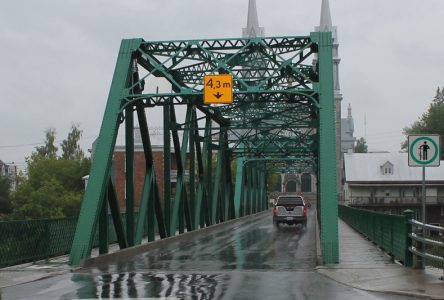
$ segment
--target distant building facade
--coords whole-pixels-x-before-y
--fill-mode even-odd
[[[0,160],[0,176],[2,176],[8,178],[10,181],[10,190],[12,191],[16,191],[17,187],[16,185],[17,181],[16,179],[17,177],[17,166],[14,164],[7,164]]]
[[[415,212],[416,217],[420,217],[421,212],[422,180],[422,168],[412,167],[408,166],[408,153],[349,153],[344,155],[344,176],[345,180],[344,189],[344,193],[345,203],[351,206],[357,207],[395,214],[401,214],[406,209],[411,209]],[[427,222],[444,225],[444,160],[439,167],[431,167],[426,169],[426,188]]]
[[[126,166],[125,145],[116,145],[113,156],[111,176],[114,183],[121,210],[124,210],[126,197],[126,172],[125,174]],[[135,206],[139,207],[143,189],[145,174],[145,159],[140,129],[136,127],[134,130],[134,188]],[[156,179],[160,193],[160,198],[163,199],[164,183],[164,153],[163,132],[163,128],[153,128],[149,130],[152,149]],[[170,175],[172,188],[174,189],[177,178],[177,168],[176,157],[174,152],[174,148],[171,148],[170,155],[171,166]],[[187,175],[187,171],[185,171],[185,175]]]

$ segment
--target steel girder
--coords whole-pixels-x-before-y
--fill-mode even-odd
[[[75,265],[90,256],[95,233],[99,224],[101,254],[107,251],[106,227],[107,199],[121,248],[139,244],[146,233],[149,241],[154,240],[156,233],[162,238],[214,224],[267,209],[267,174],[274,170],[284,171],[303,170],[318,174],[321,209],[321,237],[325,263],[336,262],[338,255],[336,209],[335,137],[331,47],[331,33],[314,33],[304,37],[283,37],[150,42],[139,39],[122,41],[89,180],[82,207],[69,262]],[[125,121],[126,143],[126,229],[120,217],[118,204],[110,174],[111,161],[119,126]],[[233,76],[233,103],[226,105],[203,105],[203,78],[205,74],[228,74]],[[162,166],[155,166],[145,111],[156,106],[163,106],[164,145]],[[146,169],[141,199],[135,199],[134,188],[134,111],[140,127]],[[145,83],[155,77],[162,78],[171,84],[171,93],[153,93],[145,89]],[[164,189],[160,191],[155,168],[163,168]],[[180,121],[175,114],[178,105],[186,106],[186,117]],[[172,157],[178,166],[174,188],[171,179]],[[135,216],[135,204],[139,200],[139,215]],[[312,66],[312,61],[316,56],[319,65]],[[233,162],[237,163],[232,171]]]

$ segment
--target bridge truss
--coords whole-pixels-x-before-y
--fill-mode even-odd
[[[282,37],[148,42],[141,39],[122,40],[104,116],[71,252],[70,263],[74,265],[90,256],[96,231],[99,235],[100,253],[108,252],[108,212],[110,211],[120,248],[141,244],[146,227],[149,241],[193,230],[268,209],[266,178],[273,172],[290,171],[314,172],[318,177],[318,207],[321,229],[321,244],[325,263],[338,263],[335,120],[334,113],[332,45],[331,33],[316,32],[304,37]],[[114,184],[111,178],[111,163],[120,125],[125,128],[126,192],[126,223],[121,218]],[[203,79],[205,74],[232,74],[234,103],[225,105],[203,104]],[[163,171],[164,189],[160,190],[154,160],[147,113],[156,107],[162,108],[164,148]],[[145,162],[145,175],[138,216],[135,215],[134,171],[134,138],[133,131],[136,119],[140,128]],[[171,92],[149,92],[144,84],[155,77],[162,78],[171,85]],[[171,151],[177,165],[177,176],[174,191],[171,187]],[[182,120],[177,113],[180,106],[186,112]]]

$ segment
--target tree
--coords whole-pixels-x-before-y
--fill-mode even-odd
[[[280,191],[281,189],[281,183],[280,181],[281,177],[279,173],[272,173],[270,169],[270,172],[268,173],[267,180],[268,191],[271,192],[276,191]]]
[[[10,193],[10,189],[11,183],[9,179],[9,178],[0,175],[0,215],[9,213],[12,211],[12,207]]]
[[[55,142],[56,132],[54,128],[51,128],[45,131],[45,133],[46,139],[43,146],[36,147],[36,151],[31,155],[31,160],[38,159],[49,159],[56,158],[57,156],[58,147],[55,146]]]
[[[368,151],[368,147],[366,143],[366,141],[362,136],[361,138],[357,140],[356,146],[354,148],[354,152],[357,153],[367,153]]]
[[[80,149],[79,142],[81,135],[81,131],[77,125],[73,125],[71,131],[61,145],[63,153],[59,158],[57,155],[57,148],[54,144],[55,138],[55,130],[53,129],[46,131],[46,141],[44,146],[36,147],[30,158],[27,159],[28,169],[28,178],[20,183],[13,199],[13,218],[25,219],[32,218],[49,218],[77,216],[80,210],[84,189],[84,185],[82,177],[89,173],[90,165],[90,159],[84,157],[83,151]]]
[[[444,122],[441,121],[444,119],[444,88],[441,89],[438,87],[436,94],[431,103],[428,109],[423,115],[409,127],[405,127],[403,131],[404,135],[417,134],[435,134],[444,135]],[[401,144],[401,149],[407,149],[408,145],[407,140]],[[444,152],[443,145],[444,141],[441,138],[441,157],[443,157]]]
[[[74,160],[81,159],[84,157],[84,153],[82,149],[80,148],[79,141],[82,135],[82,131],[79,129],[79,125],[77,124],[73,124],[71,128],[71,132],[68,135],[67,139],[63,140],[61,144],[62,152],[63,150],[62,157],[64,159],[70,159]]]

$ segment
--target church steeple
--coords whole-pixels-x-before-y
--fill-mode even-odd
[[[320,23],[319,31],[324,32],[332,31],[332,22],[329,4],[329,1],[327,0],[322,0],[321,12]]]
[[[256,1],[254,0],[249,0],[248,12],[247,27],[243,29],[243,37],[263,37],[264,35],[264,28],[259,26],[258,16],[257,12]]]
[[[339,48],[338,35],[337,27],[332,25],[332,20],[329,3],[329,0],[322,0],[321,6],[320,25],[315,28],[316,31],[325,32],[331,32],[333,40],[333,57],[334,67],[333,65],[334,71],[334,86],[335,94],[339,100],[342,100],[342,96],[340,96],[339,71],[339,66],[340,60],[338,48]]]
[[[350,103],[348,106],[348,111],[347,118],[350,119],[352,118],[352,111]]]

